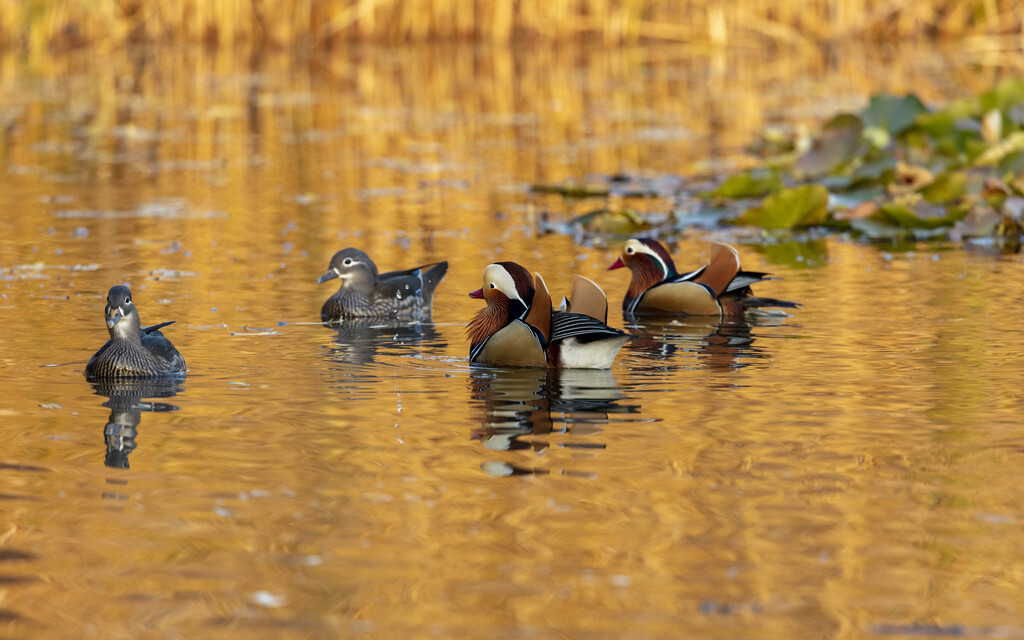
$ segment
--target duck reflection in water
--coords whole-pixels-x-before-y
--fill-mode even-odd
[[[552,439],[558,439],[556,446],[577,449],[599,450],[605,447],[602,442],[583,440],[602,431],[601,426],[614,421],[624,421],[627,414],[639,414],[640,406],[622,403],[628,398],[609,370],[523,368],[519,369],[475,368],[471,372],[469,381],[472,401],[483,403],[484,414],[481,427],[473,432],[473,437],[480,440],[485,448],[492,451],[532,451],[539,454],[552,446]],[[482,464],[483,471],[496,476],[549,473],[549,469],[520,466],[504,461],[489,461]],[[561,473],[585,476],[589,474],[566,470]]]
[[[332,343],[326,346],[328,358],[347,365],[366,365],[372,363],[378,355],[400,355],[413,351],[414,346],[421,346],[421,342],[428,342],[438,349],[444,349],[445,343],[439,341],[440,336],[433,324],[413,320],[356,318],[343,320],[340,324],[325,325],[336,334]]]
[[[685,357],[690,354],[696,355],[698,367],[720,372],[730,372],[765,360],[772,354],[766,349],[755,345],[754,327],[782,326],[789,316],[743,316],[727,317],[720,321],[694,316],[690,317],[628,316],[626,320],[626,330],[640,337],[626,346],[634,353],[642,354],[650,363],[649,369],[677,368],[681,364],[674,356]]]
[[[184,383],[182,379],[152,378],[125,378],[121,379],[105,379],[92,383],[96,394],[109,398],[102,406],[110,408],[110,414],[104,429],[104,437],[106,445],[105,465],[109,467],[127,469],[129,465],[128,455],[137,447],[136,439],[142,411],[161,412],[178,410],[177,406],[159,402],[148,402],[145,398],[169,398],[184,390]]]

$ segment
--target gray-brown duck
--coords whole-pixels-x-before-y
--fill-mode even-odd
[[[143,329],[129,288],[118,284],[109,290],[104,313],[110,338],[92,357],[86,365],[85,374],[88,378],[119,378],[154,377],[185,373],[186,367],[184,359],[174,346],[159,330],[174,321],[166,322]]]
[[[317,280],[319,284],[338,277],[341,281],[341,287],[324,304],[321,311],[322,322],[337,322],[346,318],[380,318],[415,317],[430,318],[434,291],[447,272],[448,262],[442,261],[410,269],[379,274],[376,266],[366,253],[356,248],[347,248],[338,252],[332,257],[327,272]]]

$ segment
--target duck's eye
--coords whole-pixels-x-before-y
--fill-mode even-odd
[[[495,289],[496,287],[497,286],[493,283],[490,283],[489,286],[491,289]]]
[[[130,297],[126,297],[125,302],[125,304],[131,304],[131,299]]]
[[[634,253],[634,249],[631,247],[627,247],[626,252],[628,254],[632,254]]]
[[[353,262],[354,261],[350,258],[346,258],[345,260],[344,258],[343,265],[346,266],[350,266]]]

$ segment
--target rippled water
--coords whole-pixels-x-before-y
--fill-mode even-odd
[[[670,50],[526,52],[430,49],[401,51],[356,50],[324,61],[159,52],[37,60],[2,58],[0,189],[0,445],[0,629],[9,637],[344,637],[591,638],[1024,637],[1022,438],[1024,265],[1022,259],[940,242],[874,246],[840,236],[783,242],[691,230],[672,246],[681,269],[706,259],[708,237],[736,242],[745,267],[779,275],[757,292],[804,303],[794,314],[714,325],[701,320],[625,322],[635,335],[610,371],[518,371],[468,366],[464,329],[480,302],[467,298],[490,260],[513,259],[542,272],[556,298],[580,272],[607,289],[616,326],[627,276],[606,270],[617,248],[536,232],[540,213],[565,219],[589,206],[526,193],[528,184],[603,173],[686,174],[743,163],[741,147],[771,122],[795,125],[863,104],[871,92],[915,90],[932,101],[986,88],[1002,68],[996,63],[917,52],[893,59],[731,53],[708,57]],[[314,321],[333,284],[315,284],[335,249],[360,245],[386,270],[447,259],[452,267],[437,293],[432,324],[327,328]],[[101,311],[108,286],[130,283],[144,324],[175,320],[164,332],[183,352],[190,370],[183,382],[92,385],[81,376],[85,361],[107,339]]]

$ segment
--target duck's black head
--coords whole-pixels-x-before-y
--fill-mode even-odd
[[[351,288],[368,294],[376,284],[378,273],[377,267],[365,252],[355,248],[347,248],[338,252],[332,257],[327,272],[318,279],[318,284],[336,278],[342,278],[342,288]]]
[[[122,285],[118,285],[111,288],[108,293],[106,306],[104,311],[107,327],[112,338],[126,338],[137,337],[140,327],[140,319],[135,307],[130,289]]]

